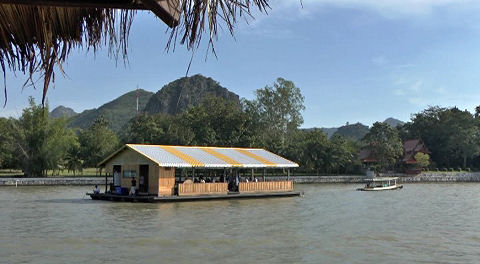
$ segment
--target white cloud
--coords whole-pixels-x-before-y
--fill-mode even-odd
[[[466,8],[473,5],[477,7],[480,5],[479,1],[469,0],[278,0],[271,3],[272,11],[275,12],[286,9],[290,10],[291,14],[297,12],[301,12],[305,15],[310,15],[315,8],[328,6],[342,8],[349,8],[368,9],[380,14],[385,17],[390,18],[395,18],[402,17],[406,15],[424,16],[432,13],[437,8],[447,7]]]

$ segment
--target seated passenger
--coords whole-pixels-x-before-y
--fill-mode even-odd
[[[100,193],[100,189],[99,189],[98,185],[95,185],[95,189],[93,191],[94,194],[99,194]]]

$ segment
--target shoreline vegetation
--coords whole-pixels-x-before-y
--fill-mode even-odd
[[[110,115],[100,115],[91,119],[88,127],[71,127],[71,119],[64,117],[53,118],[47,105],[37,105],[32,97],[19,118],[0,118],[0,169],[7,169],[0,177],[16,176],[23,173],[27,177],[100,176],[99,172],[86,169],[94,167],[107,156],[126,143],[164,145],[234,147],[263,148],[299,164],[300,168],[293,173],[297,175],[361,175],[368,169],[377,173],[389,171],[404,172],[418,172],[428,170],[438,173],[465,171],[480,171],[480,105],[475,109],[475,113],[460,110],[456,107],[448,108],[433,106],[413,115],[407,123],[394,125],[384,122],[375,122],[370,128],[361,124],[347,125],[330,136],[319,128],[300,128],[303,123],[304,97],[298,87],[291,81],[279,78],[270,86],[255,91],[255,98],[251,100],[241,99],[213,80],[199,75],[178,79],[165,86],[156,94],[151,96],[154,100],[130,119],[125,119],[122,126],[118,125],[121,114],[114,109],[127,109],[128,104],[116,105]],[[405,142],[422,142],[420,151],[415,144],[412,149],[404,147]],[[181,98],[175,95],[183,91],[191,91]],[[121,127],[120,131],[113,131],[113,123]],[[362,159],[361,153],[369,153]],[[205,87],[201,91],[196,87]],[[9,168],[18,169],[12,172]]]
[[[43,177],[37,178],[0,176],[0,186],[88,186],[99,185],[102,189],[105,184],[105,176],[65,176]],[[457,183],[480,182],[480,172],[469,172],[465,171],[455,172],[445,172],[429,171],[414,175],[402,174],[398,173],[386,174],[380,176],[392,176],[399,177],[399,183]],[[305,175],[294,175],[289,177],[297,184],[356,184],[364,183],[366,175],[323,175],[319,176]],[[269,175],[267,180],[285,180],[287,176],[275,176]],[[107,180],[108,185],[112,181],[112,177],[108,176]]]

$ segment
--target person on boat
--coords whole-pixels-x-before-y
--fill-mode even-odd
[[[94,194],[99,194],[100,193],[100,189],[99,189],[98,185],[95,185],[95,189],[93,191]]]
[[[136,193],[136,179],[134,178],[132,178],[131,184],[131,188],[129,194],[131,196],[135,195]]]

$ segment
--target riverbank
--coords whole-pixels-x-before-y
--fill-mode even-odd
[[[59,185],[72,186],[95,185],[101,185],[99,186],[105,185],[105,177],[69,177],[35,178],[17,178],[11,177],[13,178],[0,178],[0,186],[55,186]],[[112,182],[111,181],[111,177],[108,178],[108,183]]]
[[[0,178],[0,186],[27,186],[72,185],[72,186],[76,185],[80,186],[85,185],[99,185],[101,186],[105,184],[105,177],[63,177],[41,178],[18,178],[12,177],[10,178]],[[385,174],[381,176],[399,177],[399,183],[416,183],[439,182],[480,182],[480,172],[424,172],[418,175],[394,174]],[[308,184],[315,183],[334,184],[363,183],[365,178],[363,175],[340,175],[336,176],[292,176],[293,181],[298,184]],[[287,176],[269,176],[267,180],[286,180]],[[108,179],[108,184],[112,181],[111,176]]]

